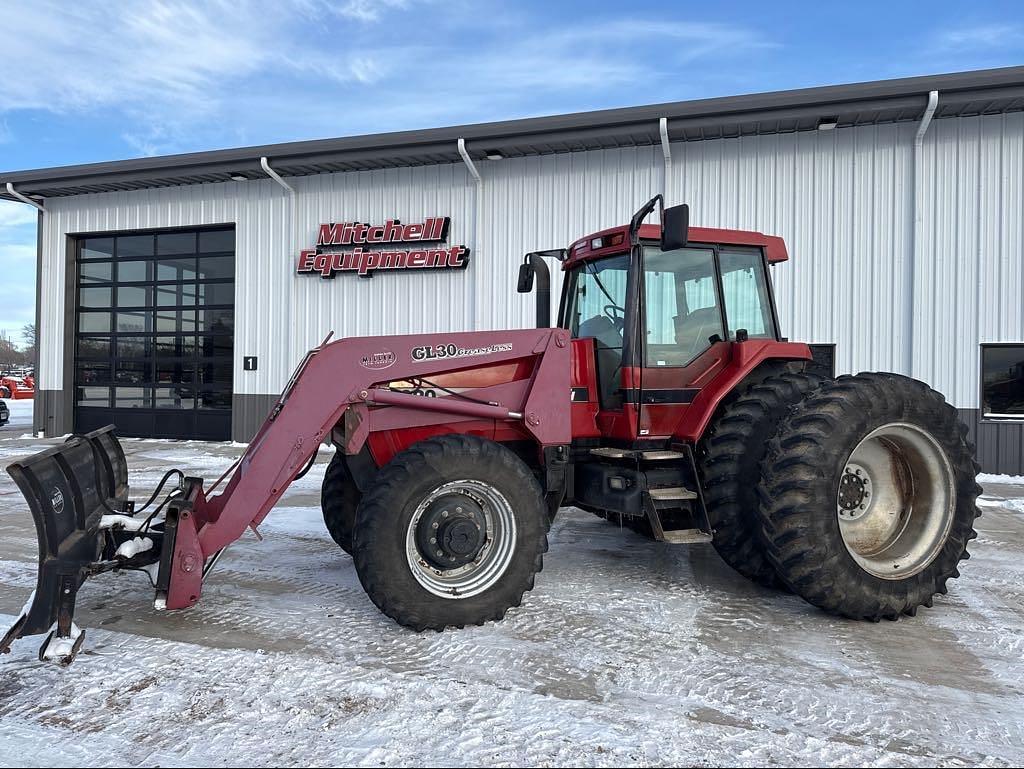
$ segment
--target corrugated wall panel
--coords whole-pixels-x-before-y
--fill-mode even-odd
[[[1024,131],[1024,112],[1005,115],[937,120],[925,138],[922,156],[922,222],[921,261],[916,267],[913,295],[915,340],[912,374],[929,382],[961,408],[979,408],[980,342],[1024,342]]]
[[[52,319],[62,317],[65,233],[230,223],[237,227],[236,334],[236,393],[278,393],[301,354],[332,328],[338,336],[529,326],[534,322],[533,298],[515,294],[516,270],[525,251],[566,245],[582,234],[620,223],[662,186],[661,147],[650,146],[479,162],[484,181],[479,191],[462,164],[328,174],[290,179],[298,194],[294,217],[287,193],[269,180],[99,194],[48,200],[44,228],[40,385],[46,390],[61,389],[64,345]],[[675,143],[668,201],[691,203],[693,224],[755,230],[784,236],[793,259],[773,270],[784,334],[796,339],[837,345],[837,370],[903,370],[908,354],[906,317],[914,316],[913,373],[947,393],[958,407],[978,407],[978,341],[1024,340],[1021,261],[1024,250],[1024,114],[936,120],[925,139],[922,168],[922,262],[915,267],[913,293],[906,284],[913,238],[913,123]],[[337,220],[381,221],[391,215],[410,222],[433,214],[452,217],[450,240],[473,249],[467,273],[380,274],[368,280],[342,274],[332,281],[293,274],[297,250],[315,243],[317,224]],[[242,355],[260,355],[259,371],[241,372]],[[555,306],[562,276],[553,264]]]
[[[674,144],[669,199],[691,203],[691,221],[697,225],[754,230],[785,237],[792,260],[772,269],[783,332],[792,338],[815,343],[836,343],[837,371],[846,372],[869,369],[898,370],[903,367],[903,316],[906,311],[903,266],[912,238],[912,216],[907,195],[910,188],[913,126],[887,125]]]
[[[564,247],[584,234],[627,222],[633,211],[661,190],[661,148],[640,147],[512,159],[479,163],[484,182],[482,192],[481,259],[475,266],[481,281],[481,296],[487,297],[478,308],[479,329],[530,326],[534,324],[534,298],[515,294],[517,271],[524,254],[533,250]],[[559,265],[552,263],[552,319],[556,314],[562,274]]]

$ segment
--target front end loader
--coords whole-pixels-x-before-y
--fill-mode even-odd
[[[337,447],[323,480],[322,505],[327,531],[353,562],[366,593],[381,611],[409,628],[438,630],[499,619],[531,589],[547,548],[547,529],[559,507],[571,504],[665,544],[709,543],[740,573],[766,585],[785,586],[828,612],[871,621],[913,614],[945,589],[974,534],[977,463],[954,409],[925,384],[890,373],[831,378],[815,372],[809,347],[782,338],[770,280],[770,267],[789,259],[782,239],[751,232],[690,227],[687,207],[664,208],[659,195],[638,211],[629,224],[592,234],[566,248],[526,255],[518,290],[537,293],[538,329],[326,340],[304,357],[258,432],[237,462],[213,484],[170,470],[146,502],[130,500],[125,455],[111,428],[75,437],[7,468],[28,502],[40,544],[37,590],[0,643],[2,653],[20,636],[48,633],[39,658],[70,662],[85,638],[73,619],[77,592],[89,577],[115,570],[141,570],[155,589],[155,608],[173,610],[194,606],[219,557],[248,529],[256,530],[291,483],[310,468],[323,442]],[[553,328],[548,321],[549,257],[559,260],[565,273],[559,318]],[[643,223],[657,209],[661,226]]]

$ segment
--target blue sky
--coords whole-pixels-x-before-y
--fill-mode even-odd
[[[419,2],[415,0],[277,0],[273,2],[165,0],[84,0],[76,4],[46,0],[5,0],[0,15],[0,51],[4,52],[0,91],[0,169],[13,170],[291,140],[417,128],[771,90],[1024,64],[1024,5],[1019,2],[923,3],[773,3],[499,2]],[[30,207],[0,201],[0,330],[17,339],[22,325],[34,319],[35,217]]]

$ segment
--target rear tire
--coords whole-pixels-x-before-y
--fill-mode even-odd
[[[357,574],[370,599],[385,614],[400,624],[418,631],[478,624],[502,618],[510,607],[520,605],[524,593],[532,588],[547,548],[548,513],[540,485],[532,472],[515,454],[500,444],[473,436],[445,435],[422,441],[397,455],[379,471],[374,486],[365,494],[357,510],[353,554]]]
[[[362,496],[349,471],[343,451],[338,450],[328,465],[322,485],[321,504],[325,524],[333,540],[348,554],[352,554],[352,535],[356,517],[356,511]]]
[[[979,467],[955,409],[925,384],[903,376],[873,373],[842,377],[826,385],[802,402],[781,426],[769,447],[758,492],[761,499],[759,517],[769,560],[787,586],[810,603],[834,614],[875,621],[915,614],[920,605],[931,606],[934,594],[947,592],[946,581],[959,576],[958,561],[968,558],[967,543],[976,537],[972,524],[979,513],[975,500],[981,491],[975,480]]]
[[[757,484],[761,476],[761,464],[767,450],[768,441],[775,433],[780,422],[798,402],[827,380],[817,375],[801,373],[783,373],[748,387],[744,393],[727,404],[715,418],[702,444],[703,451],[702,470],[705,503],[710,524],[714,533],[713,545],[723,560],[742,575],[764,586],[776,588],[784,588],[768,558],[759,532]]]

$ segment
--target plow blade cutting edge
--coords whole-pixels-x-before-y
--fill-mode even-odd
[[[39,565],[36,589],[11,628],[0,638],[0,653],[8,652],[13,641],[23,636],[50,632],[40,651],[40,658],[69,663],[82,644],[85,635],[72,623],[77,591],[89,576],[118,568],[143,568],[159,559],[161,532],[147,530],[143,520],[130,517],[134,511],[128,497],[128,472],[124,453],[110,426],[87,434],[73,437],[66,442],[8,466],[7,470],[22,492],[30,508],[38,539]]]

